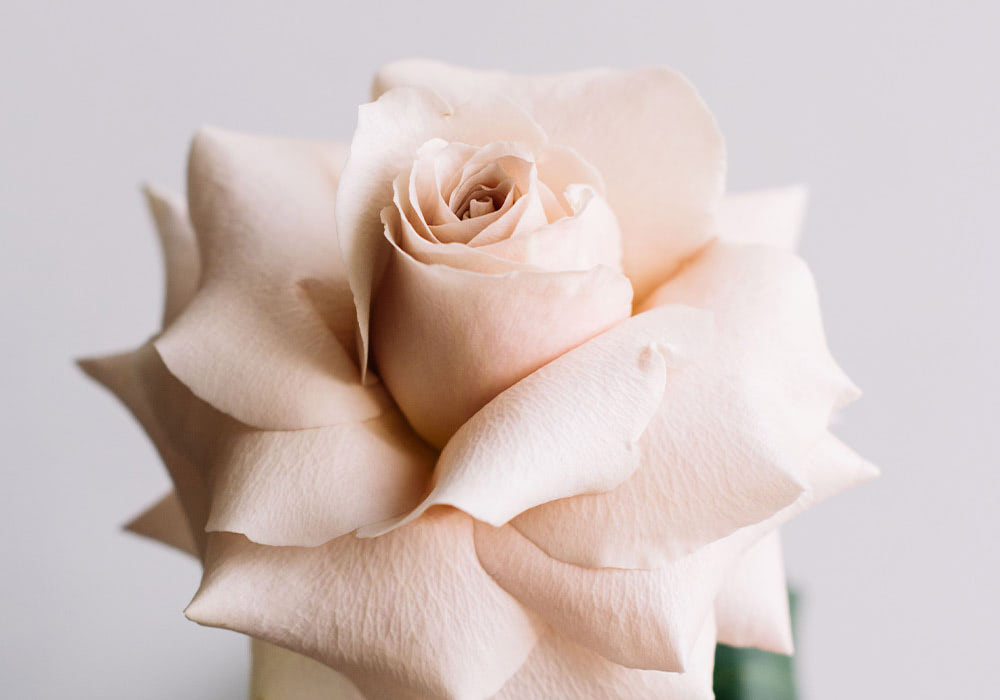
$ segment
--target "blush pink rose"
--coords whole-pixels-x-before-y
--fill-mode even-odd
[[[135,351],[81,361],[85,370],[117,395],[149,433],[176,488],[134,522],[132,529],[193,552],[204,564],[204,578],[186,613],[193,620],[253,637],[253,693],[261,698],[710,698],[715,641],[792,652],[778,527],[805,508],[877,473],[828,431],[832,415],[859,394],[827,351],[812,276],[793,251],[805,200],[799,187],[723,197],[725,153],[716,123],[693,87],[671,70],[597,71],[530,77],[468,70],[426,61],[403,61],[381,70],[350,147],[202,129],[190,148],[187,200],[150,188],[147,193],[167,261],[167,288],[162,330]]]

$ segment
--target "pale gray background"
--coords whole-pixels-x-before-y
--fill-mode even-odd
[[[883,479],[817,508],[786,529],[788,569],[805,591],[799,661],[807,699],[990,697],[996,685],[998,482],[997,205],[1000,188],[997,15],[994,2],[864,2],[601,3],[504,1],[490,3],[4,2],[0,14],[0,110],[3,149],[0,161],[0,304],[2,417],[0,695],[12,698],[239,698],[244,694],[245,646],[235,634],[198,628],[180,615],[198,581],[196,566],[181,555],[118,532],[121,522],[168,487],[151,448],[119,407],[69,365],[72,356],[131,346],[153,330],[159,309],[161,275],[156,244],[137,188],[143,179],[180,188],[188,136],[201,123],[301,136],[348,138],[374,68],[388,59],[417,55],[522,71],[661,64],[677,66],[699,86],[728,136],[733,189],[805,181],[813,192],[803,252],[819,280],[831,346],[867,396],[848,411],[839,433],[884,469]]]

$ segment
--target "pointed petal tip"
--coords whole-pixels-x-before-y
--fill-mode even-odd
[[[97,358],[91,357],[83,357],[79,358],[75,358],[73,362],[81,371],[89,377],[98,381],[97,376],[99,371]]]

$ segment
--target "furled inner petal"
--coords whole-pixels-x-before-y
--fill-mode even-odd
[[[380,213],[393,202],[393,179],[413,166],[415,154],[421,145],[434,138],[480,146],[499,139],[522,144],[531,151],[540,150],[547,141],[544,133],[523,109],[504,99],[448,104],[431,90],[403,88],[360,108],[358,124],[351,146],[351,154],[337,189],[337,230],[356,306],[359,332],[359,357],[363,375],[368,361],[368,341],[372,299],[392,248],[386,244]]]
[[[631,312],[631,290],[625,278],[605,265],[588,270],[551,272],[514,265],[491,256],[483,256],[462,245],[460,255],[507,264],[515,270],[501,274],[484,274],[441,264],[426,264],[424,255],[410,255],[396,242],[404,226],[394,208],[384,210],[392,253],[375,301],[372,327],[373,349],[380,377],[415,430],[430,443],[440,448],[465,421],[500,392],[548,362],[628,317]]]
[[[547,133],[551,143],[571,147],[598,170],[605,180],[607,201],[618,216],[622,232],[624,268],[640,301],[713,236],[713,212],[725,186],[725,145],[714,118],[692,85],[680,75],[664,67],[624,71],[602,69],[547,75],[520,75],[471,69],[428,60],[404,60],[385,66],[377,75],[372,91],[375,96],[407,86],[430,88],[446,100],[493,99],[502,95],[526,109]]]
[[[436,139],[422,145],[412,171],[396,176],[393,203],[399,214],[400,229],[392,232],[401,248],[426,264],[442,264],[489,274],[508,272],[519,269],[583,270],[602,265],[621,270],[621,242],[616,218],[600,194],[600,177],[570,149],[545,147],[535,163],[522,146],[501,141],[479,149]],[[473,185],[463,184],[461,172],[448,180],[441,175],[448,168],[460,170],[463,163],[476,165],[467,169],[474,179]],[[560,190],[559,198],[539,174],[544,170]],[[452,198],[465,218],[458,219],[445,197]],[[474,206],[478,216],[468,216]],[[493,177],[482,180],[487,170]],[[435,220],[447,220],[441,224],[430,224]]]

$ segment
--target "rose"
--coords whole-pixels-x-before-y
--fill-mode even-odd
[[[496,395],[541,366],[630,315],[632,290],[621,270],[618,224],[602,196],[600,176],[574,152],[548,145],[529,117],[509,103],[487,104],[482,115],[459,109],[430,132],[439,133],[502,114],[507,136],[519,141],[499,141],[477,146],[435,138],[418,147],[411,171],[404,171],[392,182],[392,203],[382,210],[388,258],[380,284],[373,285],[372,348],[381,378],[417,433],[440,448],[461,425]],[[413,100],[430,101],[428,112],[436,115],[447,108],[432,94],[405,93],[391,96],[411,110]],[[370,109],[391,110],[394,106],[378,104]],[[484,129],[479,140],[490,137]]]
[[[379,73],[375,102],[362,107],[349,158],[339,145],[264,138],[206,129],[194,139],[189,162],[188,213],[180,200],[149,191],[168,266],[164,330],[135,352],[84,361],[84,368],[121,397],[151,435],[177,490],[141,517],[132,528],[191,549],[204,561],[204,579],[186,614],[200,623],[236,629],[255,638],[255,690],[266,697],[337,691],[337,697],[709,697],[714,640],[789,652],[790,637],[777,527],[813,502],[872,475],[874,470],[827,432],[830,415],[857,394],[827,352],[810,275],[791,251],[803,200],[796,188],[721,199],[724,149],[714,121],[692,87],[671,71],[593,72],[526,78],[405,61]]]

